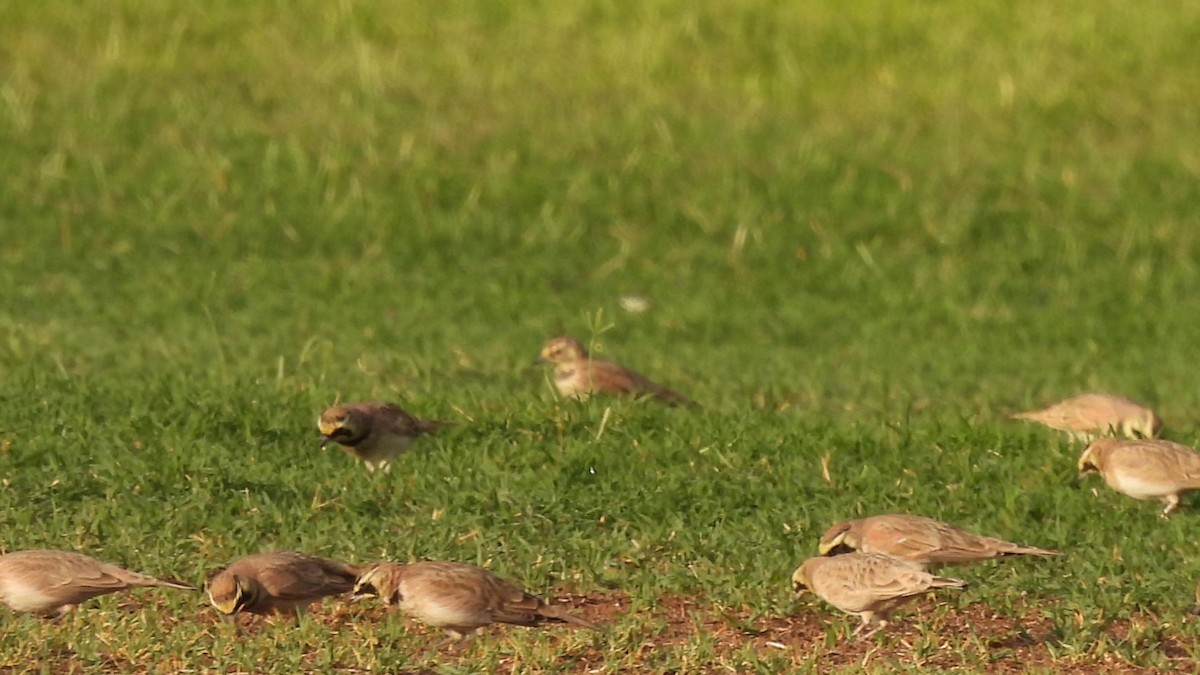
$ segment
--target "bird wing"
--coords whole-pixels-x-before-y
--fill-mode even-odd
[[[899,559],[923,563],[936,562],[934,558],[943,547],[946,538],[943,531],[947,526],[943,523],[927,518],[904,516],[882,516],[869,520],[865,525],[868,530],[863,537],[871,544],[870,552],[880,553]]]
[[[426,433],[431,433],[441,428],[452,425],[451,422],[432,420],[421,420],[394,403],[383,403],[378,410],[381,418],[395,433],[405,436],[414,436]]]
[[[692,400],[630,369],[613,362],[600,359],[589,359],[580,363],[578,367],[589,381],[592,389],[611,393],[645,395],[653,396],[665,402],[677,405],[690,404]]]
[[[1104,472],[1120,472],[1124,474],[1190,489],[1200,488],[1200,454],[1188,447],[1174,442],[1145,440],[1147,441],[1125,441],[1111,449],[1104,460]]]
[[[25,569],[30,573],[42,575],[47,579],[54,580],[49,585],[50,589],[70,589],[74,592],[98,595],[123,589],[133,585],[147,585],[136,583],[137,578],[142,576],[82,555],[66,552],[47,552],[40,555],[34,555],[23,561]]]
[[[356,577],[355,569],[336,561],[295,553],[281,554],[277,560],[266,564],[258,571],[257,579],[274,598],[290,601],[300,601],[347,592],[353,589]]]
[[[540,610],[545,604],[541,599],[526,592],[515,584],[490,573],[481,576],[480,588],[484,593],[492,620],[497,622],[529,626],[538,624],[542,618]]]

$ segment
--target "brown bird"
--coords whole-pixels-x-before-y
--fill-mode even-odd
[[[1054,429],[1067,432],[1072,440],[1089,441],[1097,437],[1119,434],[1129,438],[1151,438],[1157,436],[1162,427],[1162,421],[1153,411],[1126,398],[1100,394],[1087,394],[1067,399],[1043,409],[1015,414],[1012,418],[1037,422]]]
[[[309,605],[325,597],[345,593],[353,589],[359,568],[333,560],[293,551],[280,551],[243,556],[212,575],[208,583],[208,593],[211,604],[221,613],[231,617],[240,612],[263,615],[275,613],[298,615]]]
[[[843,554],[854,551],[879,554],[911,563],[925,569],[932,565],[964,563],[1017,555],[1058,556],[1060,551],[1025,546],[994,538],[977,535],[937,520],[909,514],[888,514],[840,522],[829,528],[819,541],[819,553],[826,556]]]
[[[31,613],[48,618],[59,618],[89,599],[135,587],[147,587],[156,586],[195,591],[196,587],[177,581],[161,579],[123,569],[77,553],[53,550],[27,550],[13,552],[0,556],[0,601],[16,611]]]
[[[369,471],[381,470],[388,471],[394,458],[404,452],[416,438],[451,424],[448,422],[418,419],[394,403],[382,402],[365,402],[333,406],[324,411],[318,419],[319,430],[323,437],[321,444],[322,448],[331,442],[339,444],[346,453],[363,461]]]
[[[556,387],[561,396],[583,400],[598,392],[610,395],[630,395],[640,397],[653,397],[671,405],[684,405],[695,404],[690,399],[631,370],[613,362],[592,357],[580,342],[571,337],[559,336],[547,341],[535,362],[554,364],[553,378]]]
[[[568,613],[563,606],[548,603],[489,571],[472,565],[449,562],[422,562],[407,564],[382,562],[366,568],[359,578],[354,590],[354,597],[378,596],[387,606],[396,606],[426,624],[446,630],[452,640],[458,641],[484,626],[494,623],[536,626],[548,621],[564,622],[594,630],[603,630],[600,626]]]
[[[807,559],[792,575],[793,589],[798,599],[806,588],[843,612],[858,615],[862,622],[852,634],[867,638],[887,625],[889,611],[914,597],[936,588],[961,589],[967,587],[964,581],[933,575],[909,564],[883,555],[856,552],[832,557],[820,557]]]
[[[1178,507],[1181,492],[1200,489],[1200,454],[1187,446],[1164,440],[1132,440],[1098,439],[1086,447],[1078,460],[1079,480],[1091,473],[1099,473],[1112,489],[1139,500],[1160,499],[1166,504],[1161,516],[1165,517]]]

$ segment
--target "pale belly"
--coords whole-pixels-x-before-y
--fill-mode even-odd
[[[407,598],[399,604],[401,609],[431,626],[446,627],[473,628],[486,624],[486,619],[482,619],[474,612],[467,610],[460,606],[456,607],[448,603],[426,600],[415,602]]]
[[[1114,476],[1110,483],[1111,487],[1131,497],[1144,500],[1161,498],[1176,492],[1176,488],[1166,481],[1151,481],[1125,475],[1126,476]]]
[[[587,399],[591,393],[591,389],[577,373],[572,372],[571,374],[563,376],[556,376],[554,381],[557,389],[562,396],[581,400]]]
[[[43,613],[60,605],[55,598],[32,587],[24,584],[10,582],[0,583],[0,598],[13,609],[20,612]]]

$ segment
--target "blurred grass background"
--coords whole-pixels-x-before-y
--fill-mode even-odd
[[[1098,618],[1151,608],[1180,616],[1198,571],[1188,509],[1162,524],[1153,505],[1066,488],[1077,448],[1004,418],[1008,413],[1092,389],[1120,393],[1155,405],[1175,440],[1193,444],[1200,405],[1195,384],[1200,190],[1199,7],[1189,2],[945,3],[870,5],[753,0],[703,7],[671,0],[498,3],[60,1],[0,4],[0,436],[4,548],[76,548],[132,566],[197,578],[237,554],[288,546],[354,559],[447,557],[483,563],[541,589],[622,587],[643,603],[663,592],[706,593],[713,601],[769,614],[791,611],[785,580],[829,521],[884,510],[914,510],[1031,544],[1070,549],[1069,562],[965,571],[988,579],[965,597],[1003,607],[1013,594],[1063,597]],[[706,404],[702,414],[618,402],[600,434],[605,403],[561,404],[530,362],[545,338],[566,331]],[[314,418],[333,399],[394,398],[419,415],[459,420],[459,428],[417,447],[389,476],[371,478],[341,453],[316,451]],[[210,628],[182,624],[150,654],[178,661]],[[37,623],[5,622],[6,642],[41,650]],[[1085,650],[1093,636],[1063,617],[1061,640]],[[371,663],[339,641],[330,663]],[[200,610],[198,599],[162,598],[177,614]],[[644,315],[621,310],[623,296],[649,299]],[[89,662],[86,635],[76,635],[74,658]],[[257,646],[224,665],[257,663]],[[1093,527],[1115,513],[1129,528]],[[833,485],[819,473],[828,454]]]

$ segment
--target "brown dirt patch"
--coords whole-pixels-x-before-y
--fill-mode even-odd
[[[907,667],[928,670],[962,669],[998,673],[1016,673],[1036,669],[1065,673],[1162,673],[1164,662],[1173,671],[1200,671],[1197,619],[1186,618],[1183,626],[1170,626],[1149,613],[1093,625],[1050,602],[1029,599],[1001,612],[979,602],[957,610],[929,598],[898,611],[890,627],[870,640],[852,640],[849,636],[857,621],[816,602],[801,603],[785,616],[754,616],[750,610],[719,608],[700,596],[664,595],[651,608],[639,603],[635,616],[629,617],[633,604],[627,594],[617,592],[598,594],[561,594],[555,599],[591,621],[615,627],[611,636],[589,642],[578,640],[570,628],[552,629],[539,639],[559,670],[578,673],[614,672],[613,653],[624,656],[621,672],[649,671],[658,672],[727,672],[754,656],[807,671],[829,672],[844,669]],[[324,645],[294,644],[315,673],[323,670],[319,656],[329,643],[365,644],[371,627],[401,620],[406,648],[419,647],[424,653],[405,674],[427,673],[441,664],[468,667],[482,654],[508,654],[506,637],[516,637],[522,629],[500,626],[486,629],[459,651],[439,645],[442,635],[374,602],[328,604],[316,608],[311,616],[329,633]],[[205,672],[217,667],[203,643],[189,654],[172,656],[170,665],[149,654],[128,654],[114,634],[111,651],[98,669],[105,672],[161,672],[163,668]],[[167,618],[160,626],[167,631],[197,621],[201,634],[226,635],[233,629],[209,610],[191,616]],[[240,616],[237,628],[244,637],[285,630],[291,619]],[[57,672],[80,672],[81,665],[68,648],[41,652],[55,662],[37,664]],[[699,635],[704,639],[711,663],[688,662],[686,669],[664,665],[685,662],[679,655],[694,649]],[[115,610],[134,616],[152,596],[128,596]],[[1075,631],[1075,649],[1068,648],[1060,637],[1065,627],[1093,636],[1084,649]],[[501,655],[498,672],[529,672],[530,665]],[[24,672],[20,664],[0,659],[0,672]],[[368,672],[347,662],[339,672]]]

